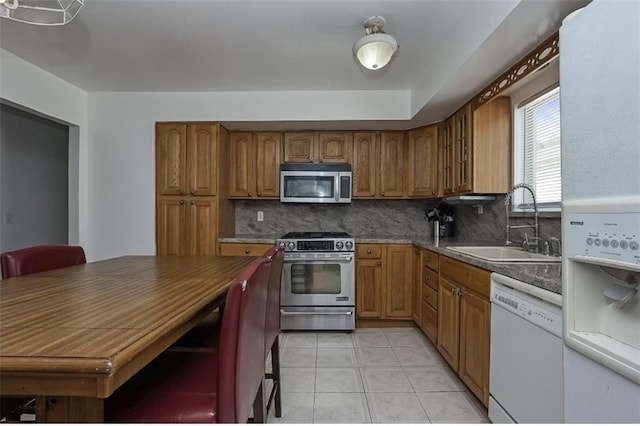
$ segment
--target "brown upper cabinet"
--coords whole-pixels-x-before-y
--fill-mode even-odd
[[[217,170],[213,155],[216,151],[217,135],[216,125],[208,124],[160,123],[156,124],[156,176],[157,194],[162,195],[216,195],[216,186]]]
[[[433,125],[416,129],[406,133],[401,131],[379,132],[354,132],[353,139],[352,170],[353,174],[353,198],[404,198],[408,197],[421,198],[433,197],[438,195],[438,154],[437,150],[438,142],[438,133],[437,126]]]
[[[468,103],[454,114],[454,163],[454,179],[456,192],[468,192],[472,190],[473,152],[472,126],[473,114],[471,103]]]
[[[405,156],[406,150],[404,132],[354,132],[352,172],[353,176],[353,198],[403,198],[405,194],[404,184]]]
[[[407,197],[432,197],[438,195],[438,135],[437,126],[422,127],[408,132],[407,151]]]
[[[390,197],[399,198],[404,195],[404,176],[405,154],[404,132],[382,132],[380,136],[380,195],[383,197]]]
[[[230,155],[229,198],[279,198],[279,173],[282,139],[282,134],[277,132],[230,132]]]
[[[443,195],[448,195],[454,193],[453,149],[454,127],[454,117],[452,116],[448,119],[441,123],[439,135],[439,157],[441,176],[439,184],[439,192]]]
[[[296,133],[284,133],[284,163],[349,163],[351,159],[352,132],[296,132]]]
[[[511,178],[511,105],[509,97],[498,97],[474,110],[471,103],[466,104],[444,123],[440,143],[440,151],[443,195],[471,193],[506,193],[509,189]]]
[[[380,195],[378,182],[379,172],[379,157],[378,134],[375,132],[356,132],[353,136],[352,175],[352,198],[372,198]]]

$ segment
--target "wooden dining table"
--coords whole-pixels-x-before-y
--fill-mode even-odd
[[[104,402],[114,391],[216,308],[222,301],[234,277],[255,258],[251,257],[180,257],[127,256],[69,267],[0,281],[0,396],[36,396],[36,420],[50,422],[102,422],[104,418]]]

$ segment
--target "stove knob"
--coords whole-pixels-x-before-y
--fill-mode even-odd
[[[295,243],[293,242],[289,242],[288,245],[288,249],[290,250],[294,250],[295,248]]]
[[[345,248],[348,250],[352,250],[353,248],[353,243],[351,241],[347,241],[345,244]]]
[[[283,249],[285,249],[286,245],[285,242],[281,241],[278,244],[278,248]]]
[[[343,242],[339,241],[335,243],[337,244],[335,245],[337,250],[342,250],[343,246]]]

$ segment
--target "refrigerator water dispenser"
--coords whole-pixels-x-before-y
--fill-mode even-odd
[[[565,244],[563,263],[564,337],[567,345],[635,382],[640,384],[640,273],[640,198],[629,197],[624,199],[600,199],[585,201],[571,201],[563,204],[563,237]]]

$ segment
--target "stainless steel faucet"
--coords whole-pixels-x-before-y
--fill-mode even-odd
[[[530,228],[534,228],[534,237],[537,242],[538,238],[538,218],[539,214],[536,199],[535,193],[533,189],[529,184],[525,183],[520,183],[513,186],[507,194],[505,198],[506,222],[506,245],[510,245],[513,243],[510,239],[510,230],[513,229]],[[509,225],[509,206],[511,202],[513,193],[518,189],[525,189],[529,191],[532,197],[534,210],[534,225]]]

